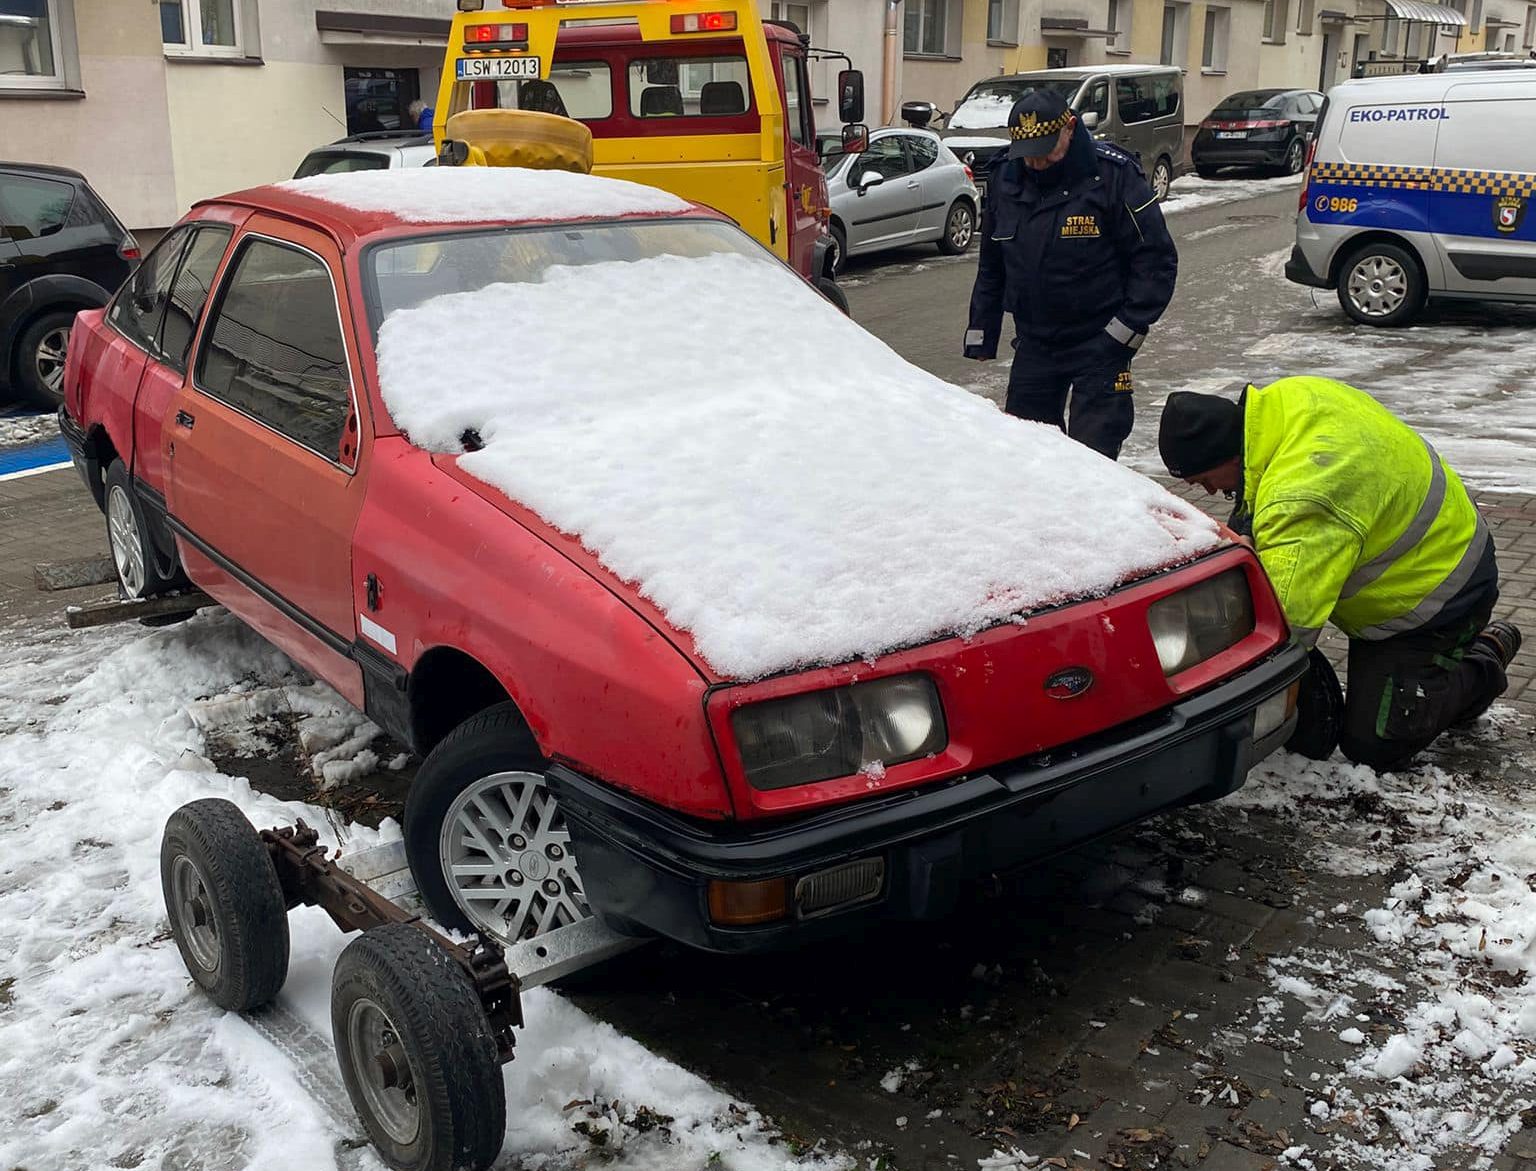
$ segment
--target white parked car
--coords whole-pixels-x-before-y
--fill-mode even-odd
[[[320,174],[435,165],[436,155],[432,137],[415,131],[389,131],[385,130],[356,134],[310,150],[292,177],[298,179]]]

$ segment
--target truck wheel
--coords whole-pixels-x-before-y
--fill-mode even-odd
[[[1426,297],[1426,283],[1416,259],[1400,246],[1384,242],[1374,242],[1365,245],[1350,255],[1341,268],[1337,289],[1338,299],[1346,314],[1359,323],[1379,327],[1394,327],[1408,324],[1420,313]]]
[[[220,1008],[243,1012],[270,1002],[285,983],[289,954],[289,937],[284,896],[271,857],[248,820],[232,802],[210,797],[183,805],[168,819],[162,840],[160,866],[162,889],[172,934],[191,977]]]
[[[938,242],[938,250],[945,255],[959,255],[965,253],[971,246],[975,232],[975,214],[970,203],[964,199],[958,199],[951,205],[946,216],[944,231]]]
[[[106,470],[104,498],[109,544],[123,596],[132,599],[148,598],[186,585],[187,581],[176,562],[174,553],[168,558],[159,552],[151,535],[149,523],[135,492],[128,472],[121,459],[114,459]]]
[[[24,397],[40,407],[56,408],[63,402],[63,373],[68,342],[76,311],[72,309],[44,314],[31,324],[21,335],[17,348],[18,387]]]
[[[815,283],[818,291],[842,313],[851,316],[850,308],[846,296],[836,282],[830,278],[823,276],[817,278]]]
[[[829,225],[829,232],[832,238],[831,259],[831,271],[834,276],[841,274],[846,267],[848,257],[846,232],[839,223],[834,222]]]
[[[404,815],[404,838],[409,864],[422,898],[433,917],[444,926],[464,931],[480,930],[509,945],[590,916],[567,826],[543,776],[547,765],[514,705],[505,702],[482,711],[457,727],[426,756],[409,792]]]
[[[492,1165],[505,1135],[505,1098],[495,1039],[479,999],[459,965],[422,931],[408,924],[391,924],[366,931],[343,951],[333,972],[331,1014],[334,1038],[344,1084],[371,1140],[388,1166],[404,1171],[479,1171]]]
[[[1159,202],[1165,201],[1168,197],[1173,177],[1173,169],[1171,161],[1165,156],[1158,158],[1152,170],[1150,178],[1150,185],[1155,198]]]

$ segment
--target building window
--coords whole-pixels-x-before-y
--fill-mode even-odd
[[[1207,8],[1206,14],[1202,55],[1202,68],[1214,72],[1225,72],[1227,67],[1228,45],[1230,29],[1230,9],[1212,6]]]
[[[1407,43],[1405,49],[1405,59],[1424,59],[1427,55],[1425,48],[1427,26],[1421,23],[1410,23],[1408,27]]]
[[[1019,23],[1019,11],[1018,0],[989,0],[988,9],[987,40],[991,42],[1001,42],[1011,45],[1018,43]]]
[[[1187,64],[1189,6],[1185,3],[1165,3],[1163,10],[1161,40],[1160,63],[1167,65],[1176,65],[1184,69]]]
[[[1266,0],[1262,35],[1265,42],[1284,43],[1288,16],[1288,0]]]
[[[1106,28],[1115,34],[1109,41],[1110,50],[1114,52],[1131,52],[1131,34],[1133,7],[1133,0],[1108,0],[1108,8],[1106,22]]]
[[[949,21],[948,0],[906,0],[904,24],[904,53],[926,55],[945,55],[947,51],[947,30]]]
[[[1296,31],[1303,35],[1310,35],[1314,31],[1315,23],[1315,11],[1316,7],[1315,0],[1302,0],[1298,5]]]
[[[1529,7],[1525,25],[1524,46],[1528,48],[1536,47],[1536,7]]]
[[[244,55],[241,21],[241,0],[159,0],[162,40],[168,54],[223,57],[238,57]]]
[[[347,133],[351,135],[368,132],[417,129],[408,114],[410,104],[421,97],[419,71],[414,69],[398,69],[343,67]]]
[[[0,87],[17,88],[61,88],[65,85],[60,39],[58,0],[0,0]]]
[[[1398,49],[1402,36],[1402,23],[1400,19],[1395,17],[1388,17],[1382,24],[1382,55],[1394,58],[1398,56]]]
[[[1468,31],[1472,33],[1476,33],[1483,23],[1483,15],[1484,7],[1483,0],[1473,0],[1471,14],[1469,18],[1469,24]]]

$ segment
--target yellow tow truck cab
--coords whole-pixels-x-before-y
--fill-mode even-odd
[[[655,186],[724,212],[813,283],[831,280],[828,190],[817,149],[807,59],[814,51],[794,27],[760,20],[753,0],[504,0],[494,9],[483,0],[458,0],[436,105],[433,137],[440,153],[448,140],[447,120],[467,110],[527,109],[576,119],[592,132],[593,173]],[[862,124],[863,82],[860,72],[846,68],[837,77],[846,148],[862,150],[868,131]]]

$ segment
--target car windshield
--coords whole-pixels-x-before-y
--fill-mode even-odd
[[[1214,112],[1215,115],[1230,117],[1254,117],[1275,113],[1284,107],[1289,91],[1260,90],[1239,92],[1223,99]]]
[[[1025,77],[1000,80],[979,84],[965,98],[946,122],[946,129],[998,129],[1006,126],[1009,113],[1017,100],[1031,90],[1038,89],[1057,93],[1069,104],[1082,86],[1081,79],[1054,79]]]
[[[445,232],[375,245],[367,255],[369,318],[375,333],[389,315],[445,295],[475,292],[492,285],[541,282],[552,269],[671,256],[691,258],[730,253],[758,260],[771,267],[780,267],[775,258],[741,230],[719,221],[673,219],[662,221],[639,220],[466,232]]]

